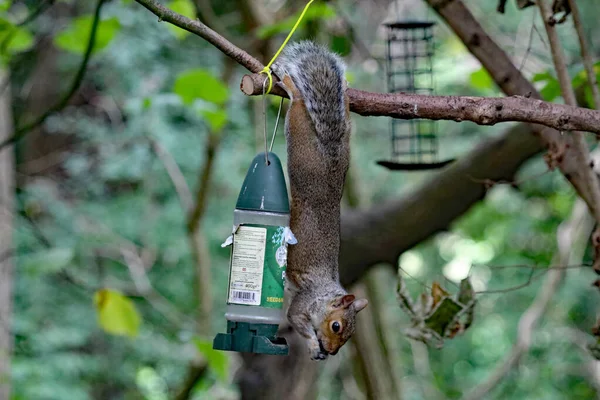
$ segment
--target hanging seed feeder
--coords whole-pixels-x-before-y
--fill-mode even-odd
[[[280,159],[273,153],[269,152],[266,158],[264,152],[257,155],[252,162],[241,188],[234,212],[234,224],[233,233],[222,246],[232,246],[226,311],[227,333],[218,333],[213,342],[213,348],[219,350],[279,355],[288,355],[288,347],[285,339],[277,336],[278,326],[284,319],[283,305],[285,272],[287,261],[287,245],[295,243],[295,239],[289,229],[290,209],[286,185]]]
[[[387,30],[386,51],[386,61],[387,89],[389,93],[409,93],[429,95],[434,94],[434,83],[432,59],[434,51],[433,33],[434,21],[404,21],[385,24]],[[391,159],[376,162],[391,170],[421,170],[438,169],[448,164],[454,160],[438,161],[438,148],[437,125],[436,121],[415,119],[406,120],[396,119],[391,119],[390,123],[391,145]]]

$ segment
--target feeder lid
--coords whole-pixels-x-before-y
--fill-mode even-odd
[[[253,159],[243,183],[236,205],[236,209],[259,211],[282,213],[290,213],[290,208],[286,184],[281,163],[276,154],[269,152],[268,155],[269,164],[267,165],[265,161],[265,152],[259,154]]]
[[[232,321],[227,321],[227,333],[220,333],[215,336],[213,343],[213,349],[217,350],[243,352],[274,355],[288,355],[288,346],[285,338],[280,338],[276,336],[279,325],[265,324],[256,324]],[[264,153],[263,155],[263,164],[264,162]]]
[[[433,21],[419,20],[407,20],[405,21],[396,21],[392,22],[384,23],[385,26],[395,29],[410,29],[427,28],[437,24]]]

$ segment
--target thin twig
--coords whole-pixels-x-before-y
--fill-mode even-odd
[[[539,270],[566,269],[572,269],[591,268],[593,264],[591,263],[581,263],[583,264],[565,265],[557,265],[553,266],[524,264],[502,265],[473,264],[472,268],[478,267],[482,267],[484,266],[491,270],[498,269],[524,268]]]
[[[535,13],[532,17],[532,24],[529,36],[527,48],[522,60],[518,69],[520,71],[522,71],[524,67],[531,50],[532,46],[533,38],[533,34],[536,28],[535,25]]]
[[[196,327],[196,322],[184,314],[178,311],[176,307],[172,304],[153,287],[146,273],[149,266],[145,265],[144,261],[138,252],[137,248],[126,245],[121,248],[121,253],[125,262],[125,264],[128,268],[133,282],[137,290],[148,302],[152,306],[172,324],[179,326],[183,326],[185,322],[191,323]]]
[[[33,21],[48,9],[54,4],[55,0],[47,0],[40,2],[40,4],[26,17],[20,22],[15,25],[17,26],[23,26]]]
[[[587,41],[579,9],[575,0],[569,0],[574,25],[578,36],[581,54],[588,81],[593,97],[594,105],[591,105],[596,109],[600,109],[600,91],[598,87],[596,76],[593,65],[592,57],[589,51],[589,45]]]
[[[566,273],[565,269],[559,268],[550,270],[546,280],[532,303],[520,318],[517,331],[517,340],[508,356],[501,362],[487,379],[463,396],[463,400],[476,400],[484,398],[501,382],[508,373],[514,369],[530,346],[534,329],[546,311],[553,296],[561,284]],[[587,239],[591,233],[592,227],[589,216],[589,212],[582,199],[578,199],[574,206],[571,218],[560,225],[557,234],[557,239],[559,251],[555,257],[556,265],[567,265],[571,259],[582,257],[583,251],[576,246]]]
[[[191,210],[194,204],[192,194],[183,174],[172,155],[155,139],[149,138],[152,148],[165,168],[174,186],[180,200],[184,212],[187,213]]]
[[[485,178],[482,179],[473,177],[469,175],[468,178],[474,182],[483,184],[487,189],[489,189],[496,185],[505,185],[518,186],[526,182],[535,180],[547,174],[552,171],[548,169],[540,173],[518,180],[511,180],[513,181],[505,180],[493,180]]]
[[[531,282],[537,279],[543,275],[543,272],[539,274],[537,274],[534,278],[535,269],[531,268],[527,281],[524,283],[519,285],[504,289],[494,289],[492,290],[478,291],[474,293],[479,294],[488,294],[501,293],[505,293],[521,289],[527,287],[531,284]]]
[[[106,0],[99,0],[95,9],[89,40],[81,63],[70,88],[57,103],[33,121],[17,128],[12,136],[0,143],[0,151],[5,147],[19,140],[28,134],[32,130],[41,124],[51,115],[61,110],[67,105],[71,98],[79,88],[81,84],[94,48],[97,30],[100,20],[101,8]]]

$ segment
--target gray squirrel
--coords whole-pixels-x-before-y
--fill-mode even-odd
[[[288,154],[288,172],[291,189],[291,219],[290,226],[299,243],[289,247],[286,275],[289,298],[288,320],[297,333],[306,339],[311,360],[322,360],[337,353],[355,331],[355,315],[367,306],[368,301],[347,293],[339,281],[340,219],[340,206],[345,178],[349,166],[350,152],[349,140],[351,128],[348,98],[346,94],[345,65],[337,55],[308,40],[288,45],[272,69],[281,79],[280,85],[289,95],[291,102],[286,117],[285,126]]]

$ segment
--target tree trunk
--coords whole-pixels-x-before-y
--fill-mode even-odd
[[[10,363],[12,348],[11,322],[12,306],[12,276],[13,266],[12,247],[14,179],[14,167],[13,146],[0,150],[0,399],[9,399],[11,390],[10,381]],[[0,94],[0,142],[11,136],[13,132],[11,106],[10,85],[6,85]],[[4,70],[0,70],[0,83],[9,78]]]

